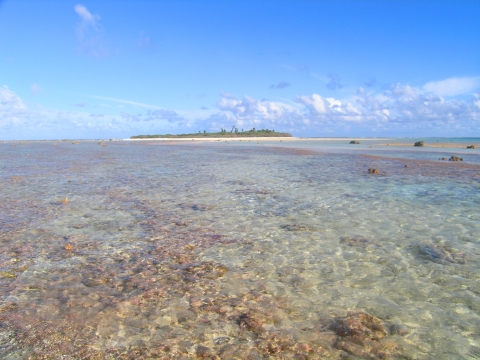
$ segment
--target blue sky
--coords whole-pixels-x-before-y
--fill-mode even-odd
[[[0,0],[0,139],[123,138],[131,135],[215,131],[236,125],[239,129],[264,128],[290,132],[295,136],[341,137],[392,136],[480,136],[480,2],[463,0],[448,1],[396,0],[382,1],[268,1],[237,0],[157,1],[94,1]]]

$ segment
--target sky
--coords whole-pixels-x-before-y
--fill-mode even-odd
[[[0,140],[27,139],[89,139],[124,138],[141,134],[175,134],[238,129],[271,129],[302,137],[424,137],[430,136],[463,137],[480,136],[480,1],[476,0],[387,0],[333,0],[329,1],[285,0],[169,0],[108,0],[96,1],[0,0]]]

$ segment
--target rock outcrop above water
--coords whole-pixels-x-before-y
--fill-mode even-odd
[[[463,161],[463,158],[462,158],[455,156],[451,156],[449,159],[449,161]]]
[[[467,149],[475,149],[475,145],[469,145],[471,146],[467,146]]]
[[[424,145],[424,141],[418,141],[420,142],[415,142],[414,145],[416,147],[423,147]]]
[[[358,141],[352,140],[352,142],[351,140],[349,144],[360,144],[360,142]]]
[[[378,169],[374,168],[369,168],[368,171],[369,174],[379,174],[380,172]]]

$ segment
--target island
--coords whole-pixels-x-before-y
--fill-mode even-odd
[[[229,131],[223,129],[219,132],[206,132],[206,129],[202,132],[187,134],[180,134],[174,135],[170,134],[158,135],[141,135],[131,136],[130,139],[144,139],[167,138],[175,139],[178,138],[219,138],[260,137],[292,137],[292,135],[288,133],[280,132],[275,132],[275,130],[263,129],[257,130],[254,128],[250,130],[244,131],[242,128],[240,132],[235,126]]]

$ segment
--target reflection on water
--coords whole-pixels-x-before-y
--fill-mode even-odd
[[[471,163],[446,163],[368,155],[320,153],[294,149],[224,143],[205,145],[182,145],[116,142],[51,143],[0,144],[0,285],[0,353],[4,359],[103,358],[241,359],[288,358],[297,359],[339,359],[347,357],[363,359],[475,359],[480,357],[480,263],[479,166]],[[380,174],[368,174],[368,168],[379,168]]]

